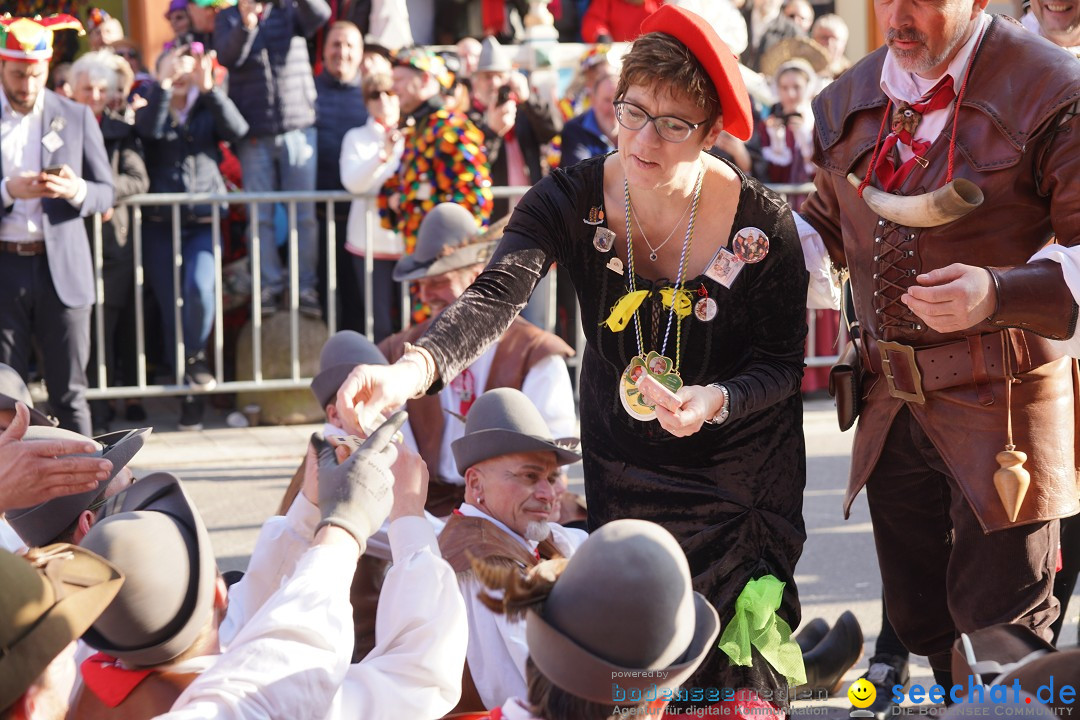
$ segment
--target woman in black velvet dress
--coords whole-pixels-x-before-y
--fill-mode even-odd
[[[624,60],[615,107],[620,124],[618,152],[551,173],[518,204],[493,259],[475,283],[394,366],[359,366],[341,390],[341,402],[360,411],[362,424],[417,392],[434,392],[495,341],[527,301],[535,285],[554,261],[571,273],[587,335],[580,390],[585,482],[591,528],[622,517],[656,521],[673,533],[687,553],[695,585],[719,610],[723,628],[731,624],[737,599],[748,582],[771,574],[785,585],[775,614],[794,629],[801,618],[793,571],[806,537],[801,512],[806,470],[800,399],[808,276],[788,204],[730,164],[708,154],[722,128],[743,139],[752,131],[748,100],[732,56],[709,28],[685,11],[667,5],[643,25],[643,33]],[[736,665],[725,652],[716,649],[688,685],[700,688],[746,688],[786,710],[788,679],[754,647],[751,665]],[[656,406],[654,422],[638,418],[653,414],[632,383],[656,355],[667,357],[679,377],[665,374],[658,379],[680,389],[672,411]],[[645,296],[635,314],[626,296],[633,290]],[[674,291],[676,313],[662,300]]]

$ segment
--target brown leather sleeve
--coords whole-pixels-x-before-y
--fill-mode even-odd
[[[808,196],[798,212],[820,235],[832,261],[838,268],[847,266],[841,230],[839,223],[840,211],[833,183],[838,181],[844,182],[842,177],[819,169],[815,179],[815,192]],[[815,137],[815,147],[820,143]]]
[[[1056,340],[1063,340],[1072,336],[1076,326],[1078,307],[1065,281],[1060,264],[1050,260],[1041,260],[1023,265],[1011,267],[987,267],[995,286],[997,299],[995,309],[989,320],[992,326],[1019,328]]]

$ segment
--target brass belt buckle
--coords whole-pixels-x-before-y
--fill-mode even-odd
[[[877,341],[877,347],[880,355],[883,373],[886,379],[890,395],[895,398],[910,402],[914,402],[921,405],[925,403],[925,396],[923,392],[921,373],[915,361],[915,348],[900,343],[884,341]],[[911,372],[911,379],[915,388],[914,392],[905,391],[896,387],[893,373],[888,355],[889,351],[900,353],[907,357]]]
[[[37,244],[33,242],[20,242],[15,244],[16,256],[29,257],[37,255],[38,253],[34,251],[34,246]]]

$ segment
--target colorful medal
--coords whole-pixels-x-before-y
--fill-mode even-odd
[[[708,297],[701,299],[695,304],[694,309],[695,316],[699,321],[706,322],[712,321],[716,316],[718,309],[716,301]]]
[[[683,385],[682,379],[673,369],[672,360],[652,350],[647,356],[636,355],[620,377],[620,398],[624,408],[633,418],[644,421],[650,421],[656,419],[655,406],[649,403],[637,387],[637,383],[646,372],[652,376],[672,392],[677,392]]]
[[[605,215],[602,206],[598,207],[595,206],[590,208],[589,213],[587,218],[582,220],[586,224],[595,226],[603,223]]]
[[[732,249],[736,257],[744,263],[751,264],[759,262],[765,258],[769,251],[769,240],[766,234],[756,227],[745,227],[738,232],[732,242]]]
[[[612,249],[616,237],[615,232],[607,228],[598,226],[595,230],[593,241],[593,245],[598,252],[605,253]]]

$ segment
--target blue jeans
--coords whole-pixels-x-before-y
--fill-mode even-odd
[[[190,357],[206,349],[215,314],[215,273],[212,242],[212,226],[208,223],[194,223],[181,227],[181,272],[183,337],[186,355]],[[171,224],[147,222],[143,230],[144,273],[160,307],[166,361],[175,370],[176,336],[173,273],[173,252]]]
[[[292,191],[315,191],[316,177],[316,129],[310,128],[286,131],[282,135],[248,138],[237,144],[237,154],[242,166],[244,189],[253,192]],[[273,204],[263,203],[258,206],[258,221],[252,224],[252,231],[257,225],[259,237],[261,290],[279,294],[288,286],[288,272],[282,265],[275,242]],[[316,289],[318,252],[318,233],[313,202],[297,203],[296,216],[298,235],[298,251],[299,291]]]

